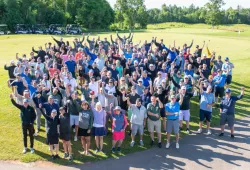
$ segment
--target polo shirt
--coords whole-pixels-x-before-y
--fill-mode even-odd
[[[204,92],[201,94],[200,105],[200,109],[203,110],[210,112],[212,112],[212,107],[209,107],[208,109],[207,104],[211,104],[215,102],[215,98],[213,93],[210,93]]]
[[[191,75],[193,78],[194,71],[192,70],[184,70],[184,74],[187,75]]]
[[[235,107],[236,101],[241,99],[243,96],[244,95],[241,95],[237,96],[232,96],[229,98],[227,98],[224,96],[221,101],[220,108],[222,109],[222,113],[224,113],[228,115],[234,115],[235,113]]]
[[[158,102],[157,101],[156,105],[154,105],[151,103],[150,102],[147,106],[147,111],[153,113],[154,114],[158,114],[159,116],[158,118],[154,116],[152,116],[148,114],[148,118],[153,121],[156,121],[160,119],[160,109]]]
[[[215,87],[224,87],[225,85],[226,80],[227,76],[224,74],[220,75],[218,75],[213,78],[213,82],[215,82],[219,81],[219,84],[215,84]]]
[[[165,108],[166,112],[175,113],[175,112],[179,112],[180,110],[180,106],[179,102],[175,102],[174,104],[170,104],[172,103],[170,102],[166,104]],[[167,115],[167,119],[170,120],[174,120],[179,119],[179,115]]]
[[[68,71],[72,73],[73,72],[75,72],[76,64],[76,62],[72,60],[73,61],[66,61],[65,64],[67,65]]]

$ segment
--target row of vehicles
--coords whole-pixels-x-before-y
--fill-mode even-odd
[[[42,24],[31,25],[25,24],[17,24],[15,27],[15,34],[51,34],[56,35],[69,34],[73,35],[82,34],[82,31],[79,25],[73,24],[68,24],[65,28],[63,25],[59,24],[52,24],[47,27],[46,25]],[[0,26],[0,34],[8,34],[11,32],[7,32],[4,30],[7,30],[7,25],[3,24],[2,24]],[[3,31],[1,31],[2,29]]]

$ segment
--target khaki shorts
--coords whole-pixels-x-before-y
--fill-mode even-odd
[[[148,118],[148,131],[150,132],[154,132],[154,128],[155,129],[157,133],[161,133],[161,120],[160,119],[156,121],[153,121]]]

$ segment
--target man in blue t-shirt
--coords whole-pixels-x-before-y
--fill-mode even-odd
[[[72,57],[73,56],[69,55],[69,60],[64,63],[68,66],[67,67],[69,72],[71,72],[72,76],[75,78],[76,78],[75,73],[77,64],[76,63],[73,59],[72,61]]]
[[[213,81],[215,85],[215,100],[217,104],[218,102],[218,98],[219,96],[221,100],[224,94],[224,87],[226,82],[227,74],[222,74],[222,72],[219,68],[217,71],[217,75],[213,78]]]
[[[175,95],[171,95],[171,100],[170,102],[166,104],[165,109],[167,117],[167,126],[166,130],[167,134],[167,141],[166,148],[169,148],[170,146],[170,137],[173,129],[174,129],[174,133],[176,136],[176,148],[179,149],[179,118],[180,106],[182,105],[183,99],[183,95],[182,90],[179,95],[179,102],[176,101],[176,97]]]
[[[198,133],[202,133],[202,127],[204,119],[206,118],[207,126],[207,135],[211,135],[210,124],[212,116],[212,107],[215,101],[215,98],[213,93],[212,92],[212,86],[209,85],[205,92],[203,89],[202,82],[200,85],[200,92],[201,96],[200,103],[200,122],[199,124],[200,126],[197,132]]]
[[[244,89],[242,86],[241,90],[241,94],[238,96],[231,96],[231,91],[228,87],[225,92],[227,94],[222,98],[220,106],[220,110],[221,116],[220,116],[221,134],[218,136],[224,136],[224,134],[225,124],[228,123],[228,125],[231,131],[231,138],[234,138],[234,131],[235,111],[235,107],[236,101],[241,99],[243,97],[244,93]]]

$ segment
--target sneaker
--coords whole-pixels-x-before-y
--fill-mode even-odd
[[[191,130],[190,132],[189,128],[187,128],[186,131],[188,134],[191,134]]]
[[[99,152],[99,148],[98,147],[95,151],[95,153],[98,153]]]
[[[75,128],[73,128],[73,132],[75,133]]]
[[[22,153],[25,154],[27,152],[27,148],[24,148]]]
[[[202,129],[198,129],[197,133],[200,133],[198,134],[202,133]]]
[[[75,136],[74,139],[75,143],[77,140],[77,136]]]
[[[33,136],[37,137],[39,135],[36,133],[35,132]]]
[[[160,141],[158,144],[159,149],[160,148],[162,148],[162,145]]]
[[[65,159],[70,155],[68,153],[64,153],[64,159]]]
[[[144,144],[142,140],[140,140],[140,146],[144,146]]]
[[[179,149],[179,143],[176,143],[176,149]]]
[[[112,153],[115,153],[115,148],[113,148],[111,149]]]
[[[119,146],[117,149],[117,152],[121,152],[121,148]]]
[[[209,130],[208,128],[207,135],[211,135],[212,134],[210,128]]]
[[[220,133],[219,136],[220,137],[224,136],[224,133]]]
[[[231,133],[231,138],[234,139],[236,137],[232,134]]]
[[[131,147],[133,147],[135,143],[133,140],[130,144]]]
[[[60,159],[60,157],[58,154],[56,155],[55,156],[56,159]]]
[[[89,152],[88,151],[87,156],[94,156]]]
[[[152,139],[150,146],[151,144],[151,148],[154,144],[154,141]]]
[[[71,163],[73,159],[72,155],[69,155],[69,160]]]
[[[170,146],[170,143],[167,142],[166,146],[167,150]]]
[[[52,156],[52,160],[55,160],[55,156],[53,154]]]
[[[32,154],[35,152],[33,148],[30,148],[31,155]]]

